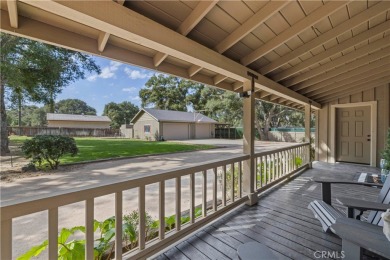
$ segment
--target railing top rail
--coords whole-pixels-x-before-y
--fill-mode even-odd
[[[309,145],[311,144],[307,142],[304,143],[302,143],[291,145],[289,146],[276,149],[274,149],[267,151],[263,151],[255,153],[255,157],[257,157],[272,154],[279,152],[280,152],[288,150],[295,148],[297,148]]]
[[[24,201],[11,201],[2,203],[0,210],[1,219],[6,220],[21,216],[38,212],[74,203],[83,201],[87,199],[99,197],[111,194],[120,191],[128,190],[139,187],[143,185],[148,185],[175,178],[198,172],[249,159],[250,155],[241,155],[223,160],[214,160],[204,164],[198,164],[188,167],[184,167],[173,170],[165,171],[159,173],[155,173],[151,175],[99,186],[77,188],[58,194],[49,194],[39,198],[28,198]]]

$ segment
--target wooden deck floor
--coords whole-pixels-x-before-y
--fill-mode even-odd
[[[297,177],[260,196],[258,205],[252,207],[242,206],[226,216],[158,256],[154,259],[238,259],[236,251],[237,247],[246,242],[255,241],[267,246],[277,255],[294,259],[315,259],[314,255],[315,251],[341,251],[341,241],[336,235],[324,233],[321,228],[319,221],[315,219],[312,213],[307,207],[309,202],[320,197],[321,190],[319,184],[312,182],[312,176],[324,176],[350,180],[356,179],[359,172],[379,173],[376,168],[345,164],[337,164],[331,165],[323,163],[316,163],[312,169],[306,171]],[[345,212],[345,208],[337,204],[337,197],[352,197],[375,201],[380,189],[349,185],[333,185],[332,190],[332,204]]]

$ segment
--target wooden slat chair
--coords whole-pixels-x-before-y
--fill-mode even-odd
[[[331,184],[347,184],[382,187],[376,203],[362,200],[343,198],[338,199],[342,205],[348,208],[347,214],[348,218],[353,218],[360,219],[360,218],[364,211],[371,210],[366,222],[376,225],[383,226],[383,221],[380,215],[390,207],[390,176],[383,185],[374,183],[373,183],[341,181],[318,179],[313,180],[322,184],[322,200],[315,200],[308,204],[308,208],[313,211],[314,215],[321,223],[322,227],[325,232],[329,231],[331,225],[336,223],[336,219],[343,217],[346,215],[335,208],[331,204]]]

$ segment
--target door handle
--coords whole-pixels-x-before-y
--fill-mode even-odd
[[[371,141],[371,139],[367,139],[367,141]]]

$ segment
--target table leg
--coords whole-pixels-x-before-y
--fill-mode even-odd
[[[329,183],[322,183],[322,200],[326,203],[330,205],[331,205],[331,184]]]

